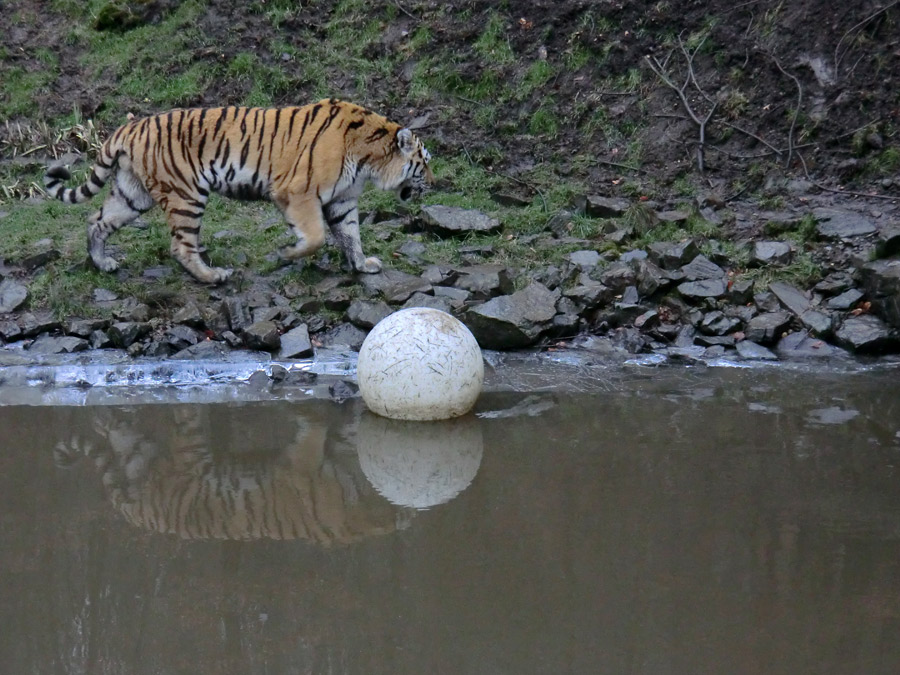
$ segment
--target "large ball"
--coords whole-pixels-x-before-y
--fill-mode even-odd
[[[408,420],[429,420],[446,419],[463,415],[471,409],[480,394],[484,372],[481,351],[473,335],[460,321],[442,311],[429,308],[409,308],[392,314],[380,321],[367,336],[359,353],[357,373],[361,396],[371,411],[388,418]]]

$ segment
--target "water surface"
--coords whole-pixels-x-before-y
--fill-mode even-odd
[[[3,449],[0,453],[0,671],[14,673],[649,673],[897,673],[900,669],[900,382],[896,373],[821,375],[766,371],[660,369],[636,372],[587,394],[484,394],[474,416],[443,424],[395,423],[369,415],[358,400],[79,407],[0,407]]]

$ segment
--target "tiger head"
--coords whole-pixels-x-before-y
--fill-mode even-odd
[[[384,189],[395,191],[401,201],[407,201],[424,193],[435,181],[430,165],[431,155],[420,140],[407,128],[400,128],[396,134],[396,148],[393,153],[394,157],[388,168]]]

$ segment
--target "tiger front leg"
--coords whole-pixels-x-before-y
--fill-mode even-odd
[[[198,212],[196,208],[175,208],[169,205],[166,210],[171,233],[171,253],[186,270],[202,283],[216,284],[226,281],[232,274],[234,270],[217,267],[211,267],[202,260],[200,253],[199,237],[202,212]]]
[[[353,271],[374,274],[380,272],[382,268],[382,263],[377,257],[365,257],[362,248],[359,226],[359,219],[357,205],[355,200],[334,202],[325,206],[325,217],[340,247],[344,253]]]

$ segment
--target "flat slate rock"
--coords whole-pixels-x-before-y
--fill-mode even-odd
[[[317,338],[321,343],[323,347],[333,348],[346,347],[354,351],[359,351],[368,333],[349,323],[343,323],[317,334]]]
[[[751,264],[760,265],[785,265],[790,263],[793,252],[790,244],[786,242],[774,241],[758,241],[754,243],[750,259]]]
[[[831,298],[826,302],[826,308],[834,310],[849,310],[864,297],[864,293],[858,289],[852,288],[838,295]]]
[[[681,271],[688,281],[693,281],[711,279],[721,279],[726,276],[725,271],[719,266],[711,261],[706,256],[699,254],[689,263],[681,267]]]
[[[787,312],[765,312],[754,317],[748,322],[744,332],[746,339],[755,342],[765,345],[774,343],[779,338],[790,322],[792,316]]]
[[[877,232],[878,228],[871,219],[858,212],[852,210],[828,208],[824,207],[813,209],[813,215],[817,222],[816,228],[819,235],[828,238],[848,238],[870,234]]]
[[[567,259],[573,264],[579,267],[586,268],[594,267],[602,261],[602,257],[598,251],[592,250],[580,250],[568,254]]]
[[[392,308],[386,303],[382,301],[378,301],[354,300],[349,306],[346,313],[349,321],[358,327],[365,329],[370,329],[383,319],[393,312]]]
[[[654,242],[648,245],[647,249],[651,260],[662,268],[668,270],[675,270],[688,263],[699,255],[700,251],[695,241],[691,239],[680,242]]]
[[[811,337],[805,332],[801,331],[788,334],[777,342],[776,349],[777,354],[784,358],[828,358],[846,356],[847,352],[820,339]]]
[[[742,340],[736,344],[737,353],[744,359],[751,360],[778,360],[778,356],[767,348],[757,343],[750,340]]]
[[[50,336],[42,336],[28,347],[28,353],[39,354],[52,354],[73,353],[87,350],[90,346],[89,342],[85,339],[73,336],[56,337]]]
[[[709,279],[685,282],[681,284],[677,287],[679,293],[683,296],[691,298],[718,298],[724,296],[727,291],[727,284],[724,278],[720,279]]]
[[[28,296],[28,290],[26,286],[11,279],[4,279],[0,284],[0,314],[11,313],[21,306],[26,300]]]
[[[835,333],[835,337],[839,345],[858,353],[879,353],[893,348],[897,342],[896,337],[892,332],[887,324],[874,315],[862,315],[846,318],[840,327]]]
[[[471,308],[464,317],[464,322],[483,348],[504,350],[524,347],[534,343],[551,323],[556,313],[556,303],[559,297],[559,291],[551,291],[541,284],[534,282],[521,291],[495,298],[481,305]]]
[[[862,266],[859,271],[864,289],[874,308],[887,322],[896,328],[900,328],[900,259],[894,258],[872,261]]]
[[[439,205],[422,206],[421,213],[421,220],[425,230],[439,235],[448,236],[465,235],[469,233],[479,233],[488,234],[498,232],[501,228],[500,221],[480,211]]]
[[[586,215],[596,218],[617,218],[622,216],[627,211],[631,204],[629,200],[622,198],[611,198],[593,195],[586,197],[585,208]]]
[[[277,359],[294,359],[307,357],[313,355],[313,350],[306,323],[301,325],[283,334],[280,341],[280,349],[277,355]]]

